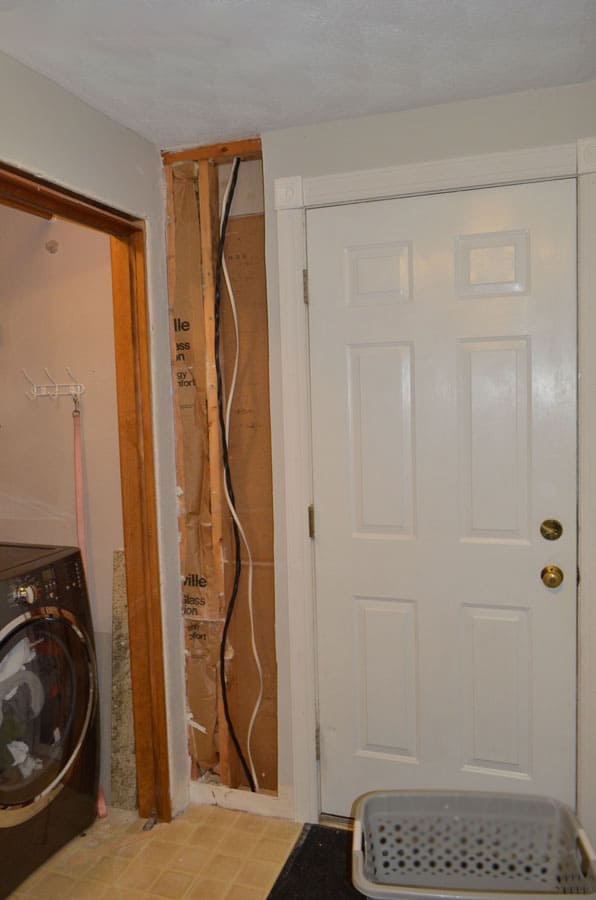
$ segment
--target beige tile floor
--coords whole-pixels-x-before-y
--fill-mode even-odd
[[[10,898],[38,898],[42,900],[69,898],[76,900],[140,900],[144,898],[181,900],[265,900],[301,830],[300,824],[212,807],[190,807],[172,823],[157,825],[147,831],[143,830],[144,822],[131,813],[110,809],[107,819],[97,821],[85,835],[78,837],[55,855],[12,894]]]

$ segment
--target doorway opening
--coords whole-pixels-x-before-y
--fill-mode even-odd
[[[80,382],[86,380],[75,369],[85,370],[94,405],[87,424],[88,465],[98,465],[102,483],[91,486],[89,535],[91,551],[89,577],[100,648],[100,665],[109,691],[109,645],[101,651],[102,636],[111,632],[111,563],[107,569],[102,537],[113,547],[122,545],[125,559],[138,809],[141,816],[171,819],[155,493],[151,400],[149,335],[145,283],[145,239],[144,222],[8,167],[0,167],[0,223],[14,250],[9,261],[14,302],[21,305],[21,348],[13,346],[11,330],[3,335],[3,344],[9,348],[10,379],[21,386],[23,412],[11,413],[14,433],[31,417],[27,436],[10,446],[16,474],[20,457],[23,478],[34,467],[39,492],[32,483],[12,491],[13,514],[26,509],[11,537],[5,533],[11,509],[4,514],[2,540],[76,543],[64,533],[72,527],[73,515],[60,510],[55,483],[50,486],[55,498],[43,497],[56,459],[62,459],[57,480],[67,486],[68,467],[73,465],[70,439],[65,421],[68,397],[50,398],[33,404],[23,396],[34,382],[50,380],[64,382],[74,380],[63,373],[67,366]],[[71,247],[69,270],[62,289],[48,279],[46,292],[42,283],[52,269],[60,270],[67,244]],[[81,262],[83,248],[94,269],[91,274]],[[35,520],[35,502],[38,517],[53,525],[43,538],[44,522]],[[111,309],[99,309],[106,294],[112,296]],[[93,297],[94,290],[104,290],[103,297]],[[110,737],[104,734],[104,756]]]

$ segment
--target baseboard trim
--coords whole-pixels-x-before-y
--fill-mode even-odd
[[[294,813],[293,793],[290,786],[281,786],[277,795],[262,793],[253,793],[247,790],[233,789],[220,785],[203,783],[198,781],[191,781],[189,787],[190,803],[196,805],[215,805],[223,808],[232,809],[248,812],[253,814],[295,820]]]

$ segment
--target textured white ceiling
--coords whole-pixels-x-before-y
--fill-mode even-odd
[[[47,76],[102,111],[166,149],[254,135],[272,129],[528,89],[596,79],[596,0],[100,0],[0,0],[0,49]]]

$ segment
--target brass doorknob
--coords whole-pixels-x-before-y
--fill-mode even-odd
[[[545,586],[551,589],[559,587],[563,581],[564,577],[564,573],[558,566],[548,565],[541,570],[541,578]]]
[[[563,532],[563,526],[557,519],[545,519],[540,526],[540,532],[543,538],[550,541],[558,540],[561,536]]]

